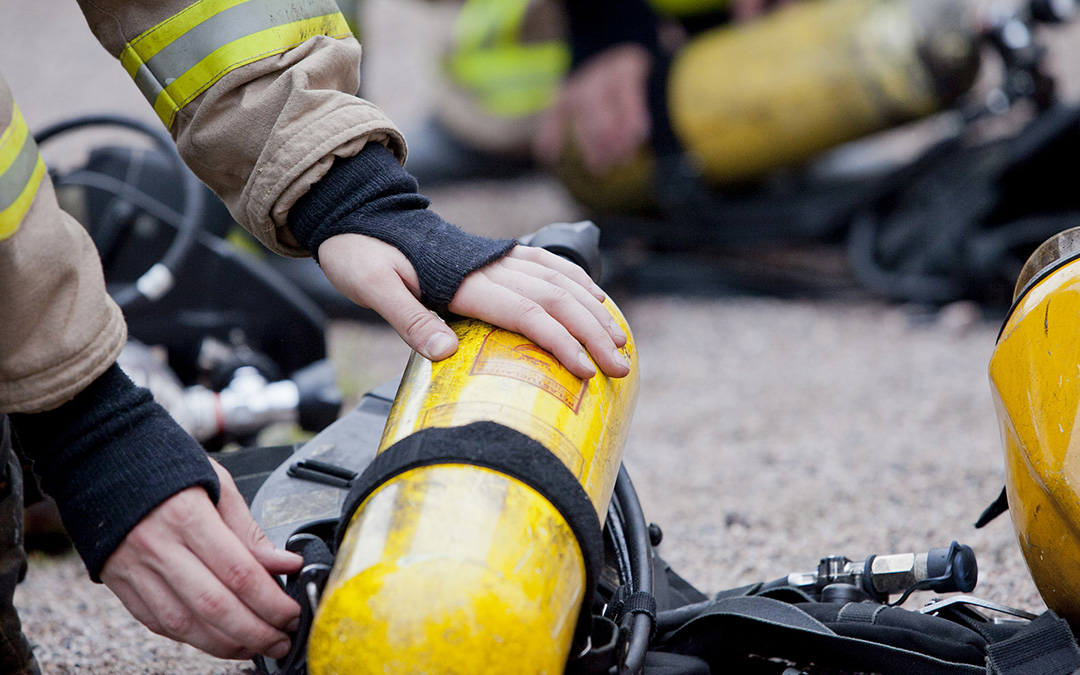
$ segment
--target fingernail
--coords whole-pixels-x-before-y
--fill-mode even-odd
[[[629,362],[619,349],[613,349],[613,358],[616,364],[617,365],[622,368],[629,369]]]
[[[606,298],[606,294],[604,290],[600,286],[594,282],[592,287],[592,291],[594,295],[595,295],[602,300]]]
[[[617,340],[625,341],[627,337],[625,333],[618,324],[613,319],[609,324],[610,329],[613,336]]]
[[[289,633],[295,633],[299,629],[300,623],[300,618],[298,617],[289,622],[289,624],[285,627],[285,631]]]
[[[588,356],[584,352],[580,352],[578,357],[580,365],[589,372],[589,377],[593,376],[596,372],[595,368],[592,363]]]
[[[451,338],[445,333],[441,332],[437,332],[429,338],[425,346],[425,356],[431,360],[438,360],[444,357],[451,345]]]

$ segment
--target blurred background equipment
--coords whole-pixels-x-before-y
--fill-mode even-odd
[[[1079,221],[1080,198],[1061,169],[1080,147],[1080,111],[1059,96],[1047,35],[1076,16],[1076,0],[955,1],[947,0],[806,0],[790,3],[755,3],[771,11],[745,21],[747,2],[638,0],[637,24],[623,30],[655,50],[647,89],[652,135],[632,158],[598,173],[588,170],[572,138],[554,170],[605,233],[606,285],[641,292],[708,293],[740,291],[793,295],[867,290],[897,300],[939,305],[965,298],[1003,310],[1009,304],[1011,285],[1028,254],[1047,237]],[[426,185],[485,176],[504,177],[534,167],[525,153],[545,112],[560,96],[557,74],[564,70],[570,80],[611,37],[603,26],[574,26],[574,16],[549,2],[496,3],[473,0],[461,4],[457,23],[446,25],[439,92],[433,115],[408,134],[413,152],[408,167]],[[837,264],[806,264],[806,256],[791,255],[804,245],[837,252]],[[531,60],[510,55],[541,52],[551,58]],[[522,65],[545,63],[543,78]],[[607,2],[585,4],[601,15]]]
[[[131,339],[118,362],[135,382],[148,388],[178,422],[210,451],[230,445],[253,445],[259,432],[273,424],[287,424],[308,432],[318,432],[338,417],[342,402],[332,365],[326,360],[325,313],[301,288],[266,263],[233,223],[223,204],[182,165],[164,131],[124,117],[95,116],[65,122],[43,130],[35,136],[47,148],[52,138],[69,132],[107,126],[135,131],[139,141],[152,140],[149,149],[136,142],[95,147],[81,166],[50,170],[62,205],[88,229],[100,253],[108,288],[124,309]]]

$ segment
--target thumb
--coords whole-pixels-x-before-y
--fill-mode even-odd
[[[377,304],[373,303],[372,308],[380,314],[409,346],[429,360],[438,361],[447,358],[457,351],[458,343],[457,335],[439,318],[423,306],[402,283],[392,291],[383,295]]]
[[[210,459],[220,483],[220,495],[217,506],[218,512],[225,523],[264,568],[272,574],[286,574],[298,571],[304,560],[296,554],[275,548],[251,515],[247,505],[228,471],[215,461]]]

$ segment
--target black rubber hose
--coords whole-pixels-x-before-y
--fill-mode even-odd
[[[163,130],[129,118],[110,115],[90,115],[71,119],[49,126],[35,134],[35,140],[39,146],[59,135],[78,129],[95,126],[114,126],[130,129],[148,137],[168,156],[182,177],[184,185],[184,199],[180,221],[177,225],[177,233],[166,252],[158,263],[167,269],[174,280],[194,246],[205,204],[205,195],[200,181],[186,166],[177,151],[171,137]],[[148,297],[139,290],[136,283],[119,288],[113,295],[114,300],[127,313],[162,297]]]
[[[621,466],[614,490],[623,518],[624,530],[633,573],[633,591],[652,595],[654,591],[654,572],[652,548],[647,523],[641,505],[625,467]],[[619,668],[620,675],[637,675],[643,671],[645,658],[654,628],[653,616],[638,612],[629,615],[629,639],[625,658]]]

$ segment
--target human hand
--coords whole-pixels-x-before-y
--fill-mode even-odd
[[[602,175],[615,166],[630,160],[651,135],[651,121],[647,101],[647,82],[652,66],[652,56],[644,47],[634,44],[622,44],[610,48],[586,60],[565,82],[557,101],[543,116],[533,145],[538,159],[553,164],[563,152],[569,138],[579,148],[586,168],[595,175]]]
[[[254,520],[228,472],[211,460],[220,482],[220,497],[216,508],[202,487],[184,489],[158,506],[137,524],[105,563],[100,577],[136,618],[154,632],[187,643],[220,658],[249,659],[258,654],[283,659],[291,646],[286,631],[294,630],[301,609],[270,576],[299,571],[303,560],[297,555],[275,549]]]
[[[447,309],[459,315],[483,320],[502,328],[521,333],[552,354],[573,374],[585,380],[596,372],[582,345],[606,374],[617,378],[629,374],[628,364],[617,348],[623,346],[627,339],[601,303],[606,296],[581,268],[543,249],[517,246],[508,255],[466,276]],[[319,259],[326,276],[337,289],[359,305],[373,309],[388,321],[408,345],[430,360],[437,361],[451,356],[458,348],[457,334],[419,302],[419,284],[413,267],[398,249],[377,239],[359,234],[340,234],[328,239],[319,247]]]

